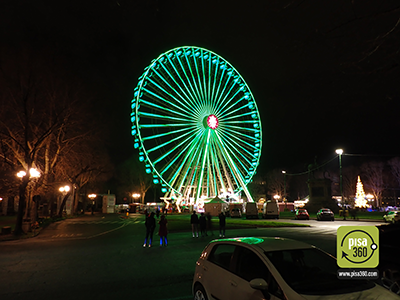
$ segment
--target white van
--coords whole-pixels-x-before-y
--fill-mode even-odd
[[[263,210],[263,218],[270,219],[279,219],[279,210],[278,203],[275,201],[268,200],[268,201],[264,203]]]
[[[253,202],[246,202],[246,207],[245,205],[246,211],[246,219],[248,219],[253,218],[258,219],[258,214],[257,203]]]

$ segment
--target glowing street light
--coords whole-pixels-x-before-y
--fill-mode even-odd
[[[138,193],[133,193],[132,196],[136,201],[137,201],[137,200],[141,195]]]
[[[58,190],[63,193],[68,193],[70,191],[70,187],[67,185],[63,187],[58,188],[60,189]]]
[[[29,170],[30,178],[36,178],[40,177],[40,173],[37,169],[33,168],[32,168]],[[19,171],[17,174],[16,173],[17,177],[21,178],[25,176],[26,174],[26,172],[24,171]]]
[[[17,177],[21,178],[25,176],[26,174],[26,172],[25,171],[21,171],[16,174],[17,176]]]
[[[94,214],[95,202],[95,198],[98,196],[95,194],[89,194],[88,197],[92,202],[91,209],[91,213],[92,215]]]
[[[340,176],[340,188],[342,204],[342,208],[344,219],[345,220],[346,220],[345,204],[343,194],[343,187],[342,170],[342,159],[343,149],[336,149],[336,155],[337,153],[339,158]]]
[[[286,204],[286,199],[287,201],[286,196],[286,171],[284,170],[282,170],[282,174],[284,175],[284,191],[283,200]]]
[[[280,197],[277,193],[276,196],[275,194],[273,198],[276,200],[274,201],[278,201],[280,198]]]

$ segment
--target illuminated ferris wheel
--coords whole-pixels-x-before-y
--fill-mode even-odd
[[[197,203],[199,199],[214,197],[223,194],[239,195],[243,191],[249,201],[253,201],[247,187],[256,171],[260,158],[262,142],[261,122],[256,103],[247,84],[234,67],[220,56],[203,48],[187,46],[172,49],[153,60],[139,79],[133,95],[131,119],[134,147],[139,149],[139,160],[145,164],[146,173],[152,174],[154,184],[161,184],[161,189],[166,198],[180,200],[193,200]]]

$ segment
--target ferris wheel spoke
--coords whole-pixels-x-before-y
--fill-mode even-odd
[[[180,158],[183,156],[183,160],[181,162],[181,166],[185,159],[186,159],[184,155],[187,154],[186,152],[189,147],[192,148],[194,147],[191,147],[193,143],[187,143],[187,145],[178,153],[175,156],[167,166],[160,172],[162,175],[169,170],[172,165]],[[170,178],[172,179],[168,182],[170,183],[175,180],[175,176],[178,174],[176,173]]]
[[[198,110],[200,109],[201,105],[200,106],[201,101],[198,97],[195,90],[194,91],[193,85],[190,80],[190,78],[187,74],[187,73],[182,64],[182,62],[179,57],[178,60],[178,61],[187,81],[187,85],[186,83],[182,78],[180,74],[179,75],[180,78],[186,89],[189,90],[188,86],[189,86],[192,93],[191,96],[191,101],[193,102],[192,106],[196,108]]]
[[[178,175],[181,174],[182,170],[184,170],[183,173],[184,173],[183,178],[177,189],[178,190],[180,190],[187,175],[190,165],[189,159],[193,159],[193,152],[199,151],[197,150],[200,148],[192,146],[186,154],[183,159],[180,163],[180,165],[174,173],[169,177],[172,178],[168,181],[171,185],[172,181],[176,181],[176,178],[178,178]],[[185,149],[189,148],[190,144],[189,143]]]
[[[166,85],[171,87],[176,94],[180,96],[180,98],[184,101],[186,101],[185,98],[189,101],[190,101],[190,105],[196,107],[196,99],[195,95],[190,93],[188,95],[189,90],[186,86],[178,71],[176,69],[175,64],[174,66],[170,60],[169,60],[175,72],[185,87],[186,89],[186,93],[185,91],[178,82],[178,81],[174,79],[174,78],[168,69],[163,65],[161,66],[164,70],[179,89],[185,96],[185,97],[184,97],[173,88],[168,81],[162,77],[161,78],[165,83]]]
[[[227,91],[225,91],[226,88],[229,82],[228,78],[227,77],[226,84],[224,87],[223,94],[222,92],[218,101],[218,105],[216,108],[216,112],[218,113],[227,105],[233,100],[236,100],[236,96],[239,94],[240,90],[238,89],[231,95],[232,90],[234,89],[236,85],[235,84],[231,84],[231,85]],[[241,99],[238,99],[237,102],[241,101]]]
[[[190,62],[188,56],[185,56],[186,61],[191,77],[187,76],[187,75],[186,71],[185,73],[192,88],[197,97],[197,99],[200,103],[202,102],[200,92],[196,82],[195,76],[193,73],[192,67]],[[194,63],[196,60],[194,51],[192,53]],[[192,78],[192,80],[189,79]]]
[[[169,85],[170,88],[181,100],[173,96],[171,92],[169,92],[166,90],[160,85],[151,79],[148,80],[159,90],[156,91],[162,91],[165,95],[165,97],[161,97],[158,93],[151,92],[148,88],[144,88],[142,89],[158,99],[166,102],[172,106],[178,109],[183,111],[188,110],[191,106],[182,95],[179,94],[174,88]],[[172,98],[173,101],[169,101],[168,98]],[[177,101],[177,104],[173,103]]]
[[[242,157],[243,161],[247,163],[247,166],[251,166],[253,163],[253,159],[256,158],[257,158],[257,153],[253,153],[249,151],[244,147],[240,148],[248,155],[246,155],[240,151],[238,151],[238,147],[239,147],[243,146],[234,141],[226,143],[230,145],[229,146],[230,152],[235,153]],[[242,160],[238,159],[244,168],[245,166],[242,162]]]
[[[182,178],[179,184],[179,189],[181,189],[185,184],[185,182],[187,182],[191,179],[189,178],[188,177],[189,173],[195,164],[194,163],[195,159],[199,156],[196,154],[200,152],[200,147],[192,147],[189,152],[187,158],[186,162],[183,165],[182,163],[181,169],[184,170]],[[189,185],[191,184],[187,184],[185,185]]]
[[[209,129],[208,132],[207,137],[206,139],[204,153],[201,159],[201,170],[199,175],[200,177],[198,182],[196,198],[199,199],[202,192],[201,192],[203,184],[203,180],[205,165],[207,158],[208,149],[209,145],[211,131]]]
[[[208,64],[207,74],[208,82],[208,86],[207,101],[207,105],[212,106],[212,108],[214,104],[211,99],[212,99],[212,70],[211,55],[209,52],[205,58],[205,59]],[[215,81],[213,81],[213,82],[215,86]],[[204,74],[206,73],[205,71]]]
[[[250,166],[252,163],[249,159],[248,161],[248,157],[254,157],[254,152],[250,152],[246,146],[241,143],[239,143],[232,139],[226,139],[225,142],[226,147],[230,150],[231,153],[236,153],[240,155]],[[247,156],[242,153],[239,149],[247,153]]]
[[[191,140],[194,134],[191,135],[174,147],[162,155],[157,159],[154,161],[154,165],[155,165],[159,162],[164,159],[178,149],[184,145],[188,142],[192,142],[192,140]],[[178,140],[183,138],[181,137],[177,137],[179,138],[175,138],[174,140]]]
[[[248,104],[240,105],[242,106],[237,106],[242,101],[243,98],[241,98],[230,106],[230,107],[226,109],[224,114],[221,120],[227,120],[233,118],[238,118],[246,116],[253,114],[253,112],[244,112],[245,110],[248,106]],[[239,114],[235,114],[238,113],[239,111]],[[234,108],[235,106],[237,107],[235,108]]]
[[[214,82],[218,82],[216,90],[213,90],[213,94],[212,98],[215,99],[215,104],[216,102],[217,106],[221,96],[222,92],[223,94],[224,87],[221,92],[221,90],[220,90],[224,80],[224,70],[223,68],[220,72],[219,69],[221,68],[217,67],[220,65],[219,58],[214,58],[212,61],[212,62],[215,66],[214,73],[215,71],[215,77]],[[225,80],[225,86],[227,83],[228,79]],[[221,72],[220,74],[218,73]]]
[[[220,90],[220,85],[218,88],[216,99],[216,103],[217,105],[215,109],[218,113],[218,106],[222,103],[229,93],[230,89],[226,92],[226,89],[229,83],[229,77],[231,76],[226,77],[226,76],[224,77],[225,72],[225,68],[223,68],[221,72],[221,79],[220,83],[221,83],[224,81],[225,81],[225,85],[224,83],[222,90]]]
[[[226,153],[226,149],[225,148],[221,149],[224,151],[227,157],[227,160],[228,164],[235,175],[237,180],[239,181],[240,185],[246,194],[246,196],[250,198],[251,200],[251,196],[247,188],[246,187],[245,179],[244,179],[234,163],[228,153]],[[216,133],[217,136],[221,144],[223,144],[219,135]]]
[[[150,153],[154,151],[174,143],[179,140],[183,139],[186,136],[190,135],[187,139],[191,138],[196,133],[193,133],[197,131],[197,129],[195,129],[188,131],[188,132],[171,139],[168,140],[168,141],[158,145],[155,147],[148,149],[147,150],[148,153]],[[175,150],[175,146],[171,149],[174,151]]]
[[[218,80],[218,68],[214,69],[213,67],[214,63],[213,64],[214,59],[213,56],[210,55],[209,60],[209,76],[210,78],[213,74],[214,75],[213,79],[212,90],[210,85],[210,91],[211,95],[209,98],[211,102],[211,99],[215,99],[216,96],[215,96],[217,92],[216,89],[218,90],[218,88],[217,86],[220,84]],[[212,107],[215,111],[215,101],[213,101],[212,103]],[[218,85],[217,83],[218,81]]]
[[[187,157],[185,157],[185,154],[187,154],[187,150],[189,147],[189,153],[193,151],[193,148],[195,148],[197,144],[198,144],[201,137],[202,133],[197,130],[196,133],[191,135],[186,141],[189,141],[189,142],[183,144],[186,144],[186,146],[181,145],[183,147],[180,151],[176,153],[174,159],[173,157],[172,162],[181,157],[183,157],[183,162],[187,160]],[[170,164],[169,164],[164,168],[162,169],[161,173],[163,174],[171,167],[173,163]]]
[[[225,174],[235,174],[235,170],[233,170],[232,166],[229,161],[230,161],[229,157],[226,153],[226,150],[222,141],[218,140],[217,139],[217,143],[219,150],[216,152],[219,154],[217,154],[221,162],[222,168]],[[228,186],[233,189],[234,187],[231,185],[234,184],[235,186],[239,186],[239,184],[235,176],[233,176],[234,183],[233,181],[232,183],[232,177],[226,178]],[[221,177],[221,182],[223,190],[227,191],[226,190],[227,188],[223,180],[224,177]]]
[[[155,124],[142,124],[141,123],[140,128],[156,128],[173,127],[194,127],[196,126],[192,124],[194,123],[192,122],[188,123],[180,123],[162,124],[161,123]]]
[[[198,64],[196,59],[194,59],[194,63],[197,75],[196,77],[198,82],[197,81],[199,89],[198,87],[201,102],[202,102],[204,106],[205,103],[205,94],[203,92],[203,86],[201,82],[201,73],[200,75]],[[200,51],[200,56],[202,56],[202,54]]]
[[[240,158],[234,153],[238,151],[235,151],[235,148],[232,148],[226,145],[226,149],[229,154],[230,154],[230,158],[236,163],[236,166],[241,166],[241,168],[238,168],[238,169],[244,178],[245,175],[247,175],[247,171],[244,170],[247,170],[251,165],[251,161],[248,160],[246,156],[241,155],[244,160],[243,162]],[[243,163],[246,162],[247,164],[247,166]]]
[[[238,134],[243,134],[239,131],[233,131],[236,130],[241,130],[253,133],[257,133],[261,131],[257,128],[242,127],[230,125],[228,124],[224,126],[224,129],[228,131],[232,131],[240,133]],[[252,122],[252,123],[257,125],[257,123]]]
[[[232,112],[226,112],[220,119],[220,120],[225,122],[228,120],[236,120],[236,122],[241,122],[240,118],[248,116],[252,116],[253,121],[251,122],[255,123],[253,122],[259,119],[259,118],[256,112],[250,111],[251,112],[247,112],[239,114],[232,115]],[[247,107],[247,105],[245,105],[240,107],[243,109]],[[233,116],[228,116],[231,115]]]
[[[236,156],[237,155],[234,155],[233,151],[229,144],[225,143],[227,142],[222,142],[221,138],[220,140],[219,138],[217,141],[218,148],[219,146],[219,151],[220,153],[224,153],[224,152],[229,156],[230,160],[234,160],[232,159],[232,155],[238,160]],[[244,168],[245,169],[244,165],[242,163],[242,165]],[[231,168],[229,164],[227,165]],[[224,159],[227,160],[227,158]]]
[[[190,96],[191,94],[191,99],[193,103],[193,105],[199,108],[198,104],[199,100],[199,96],[194,89],[190,79],[190,76],[188,76],[181,59],[178,55],[177,60],[182,71],[185,76],[187,83],[187,85],[185,81],[182,77],[180,73],[175,66],[171,60],[169,59],[175,72],[180,79],[184,86],[187,91],[191,91]],[[187,55],[184,55],[186,60],[187,60]],[[188,65],[190,68],[190,65],[188,61]]]
[[[206,75],[205,58],[208,54],[203,50],[201,50],[203,59],[201,60],[202,70],[203,70],[202,75],[203,85],[202,83],[203,88],[203,92],[205,104],[208,105],[209,105],[209,98],[208,87],[209,85],[207,84]]]
[[[244,98],[244,96],[240,97],[237,97],[240,92],[242,92],[241,88],[236,89],[236,90],[231,96],[230,93],[231,93],[233,88],[237,86],[236,85],[232,85],[230,89],[226,95],[225,96],[223,100],[222,100],[217,108],[217,111],[218,113],[224,110],[227,113],[235,106],[240,103],[243,102]],[[226,108],[227,104],[228,105],[231,104],[229,108]]]
[[[184,128],[176,130],[165,132],[160,134],[152,135],[147,136],[142,138],[144,142],[145,141],[150,140],[158,138],[162,138],[166,137],[170,135],[176,135],[176,134],[188,131],[190,128],[189,128],[185,126]],[[140,127],[143,128],[143,125]],[[193,129],[195,129],[196,128],[191,128]]]
[[[145,100],[141,99],[140,103],[143,104],[145,104],[157,110],[159,110],[164,112],[168,112],[175,115],[179,115],[184,117],[187,118],[188,116],[188,112],[186,109],[186,113],[182,113],[177,111],[175,111],[164,106],[159,105]],[[168,103],[170,102],[166,100],[163,102]]]
[[[244,148],[245,149],[253,149],[253,151],[258,149],[257,144],[253,144],[246,141],[244,139],[237,136],[230,136],[231,139],[239,141],[240,146]]]
[[[185,122],[189,120],[188,119],[184,119],[170,116],[166,115],[162,115],[153,113],[143,112],[138,113],[139,116],[145,116],[155,118],[161,119],[165,119],[173,121],[181,121]]]
[[[215,193],[217,196],[219,192],[218,189],[218,181],[220,181],[220,184],[223,189],[225,189],[225,184],[223,180],[224,177],[221,172],[221,167],[220,162],[222,163],[221,157],[218,155],[220,152],[218,148],[217,150],[216,143],[219,141],[214,141],[212,148],[211,157],[212,157],[213,165],[212,163],[213,169],[214,177],[219,179],[220,180],[215,180]]]

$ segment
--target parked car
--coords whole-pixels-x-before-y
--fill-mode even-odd
[[[388,213],[383,216],[383,218],[384,222],[395,223],[399,223],[400,221],[400,211],[389,211]]]
[[[298,220],[302,219],[309,220],[309,214],[307,210],[305,209],[297,209],[295,213],[295,219]]]
[[[338,266],[335,258],[322,250],[306,243],[289,239],[274,237],[240,237],[236,238],[213,240],[206,246],[196,264],[192,287],[194,299],[227,299],[231,300],[240,299],[268,299],[272,300],[283,299],[289,300],[300,299],[318,300],[331,299],[375,299],[382,300],[399,299],[398,296],[379,285],[369,280],[342,280],[337,277]]]
[[[234,208],[232,209],[230,214],[232,218],[241,218],[242,214],[240,209],[238,208]]]
[[[400,254],[400,224],[391,224],[389,225],[380,225],[376,226],[379,231],[379,263],[378,267],[380,275],[379,283],[383,286],[396,294],[400,295]]]
[[[328,208],[321,208],[317,213],[317,219],[318,221],[327,220],[334,221],[334,213]]]

